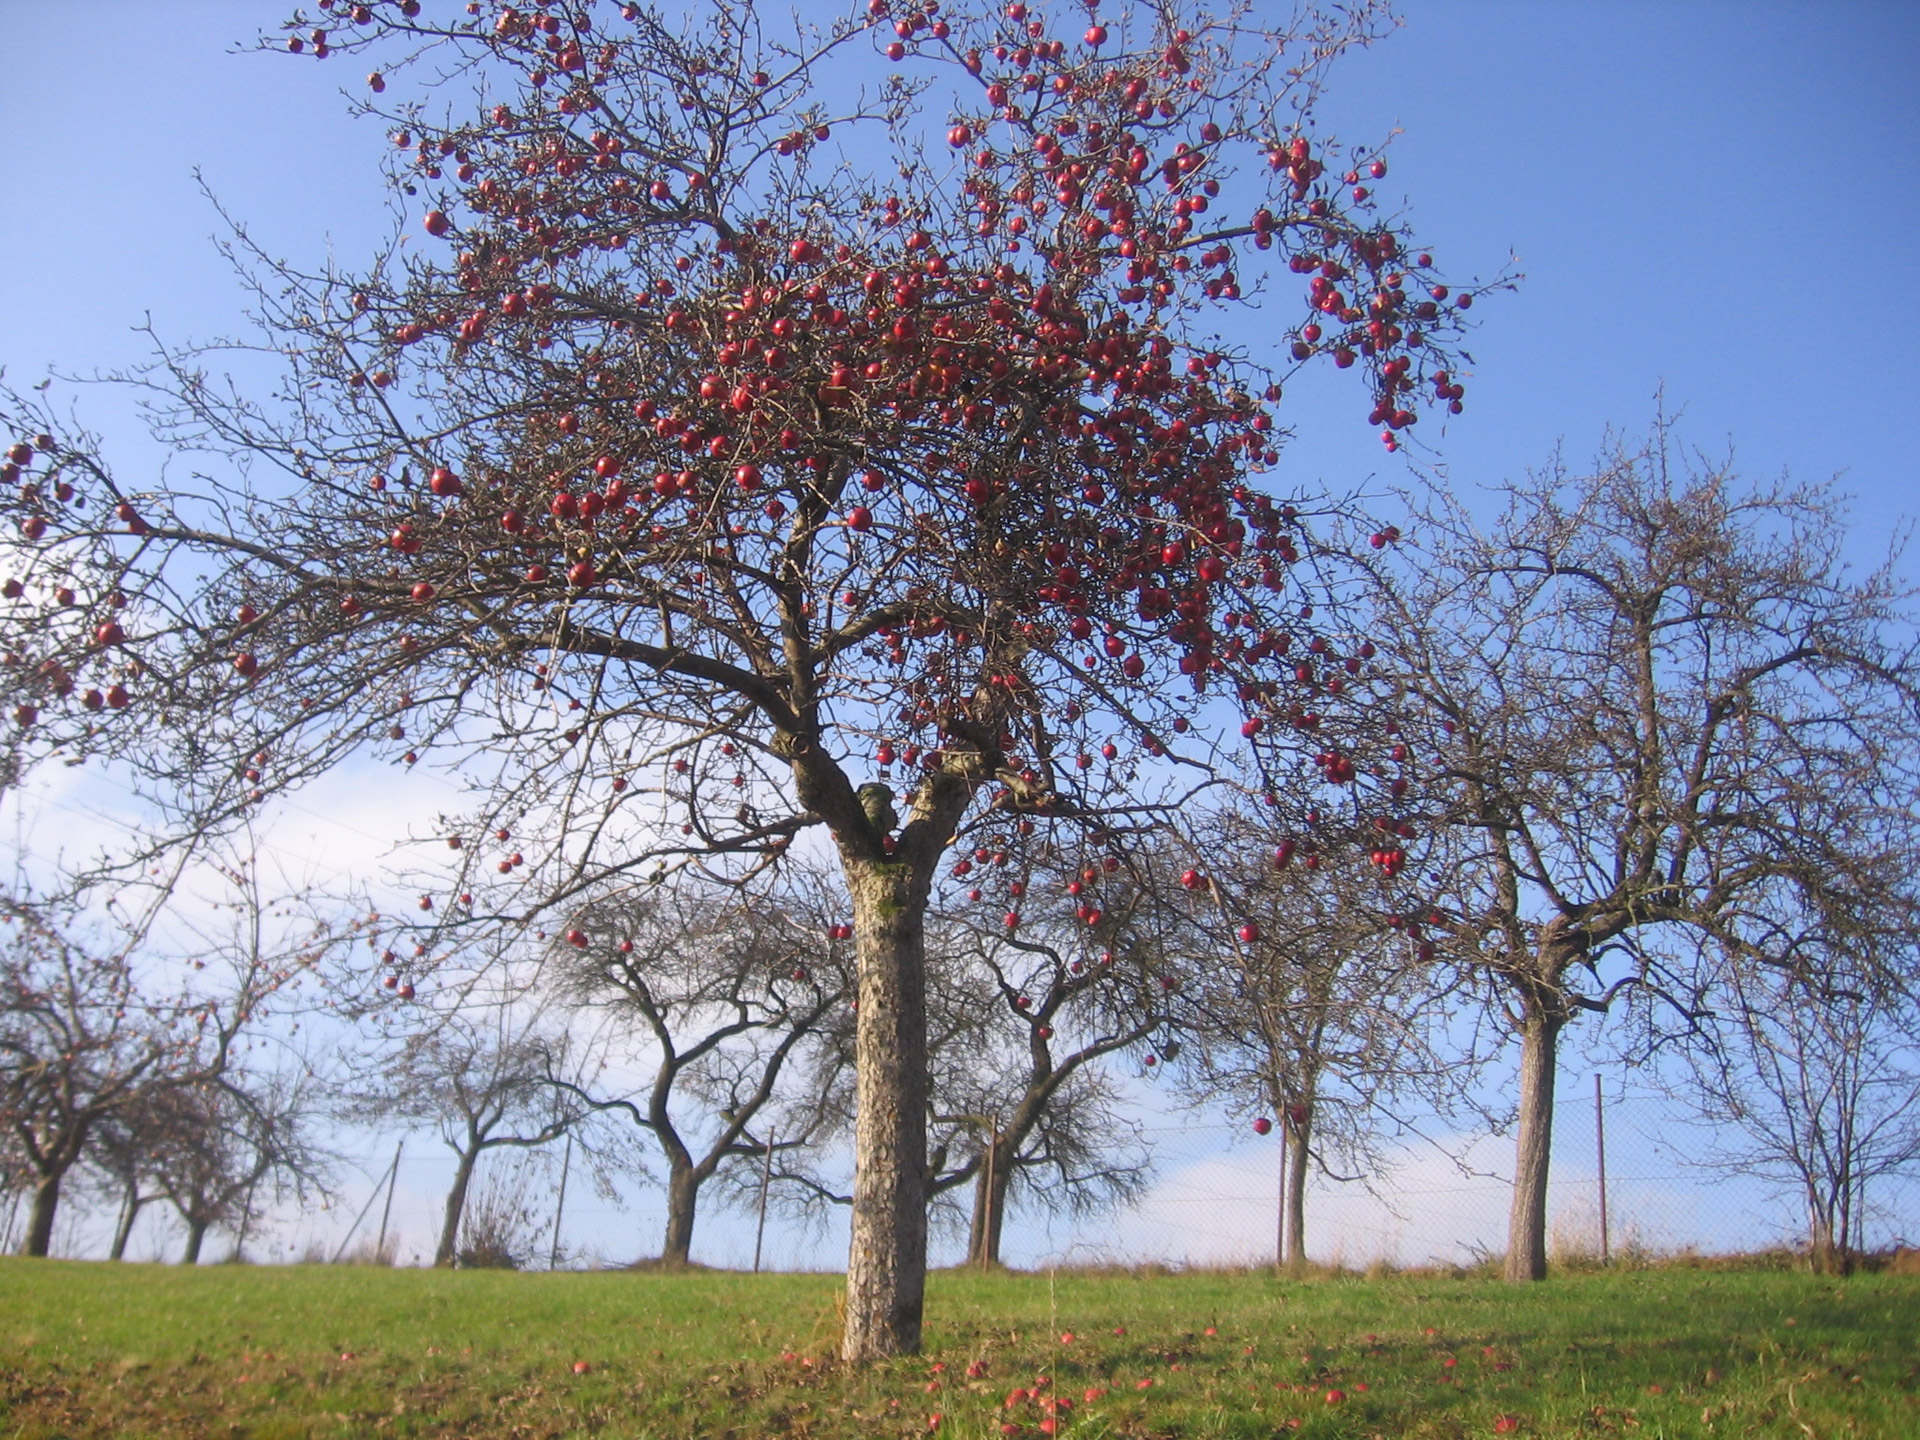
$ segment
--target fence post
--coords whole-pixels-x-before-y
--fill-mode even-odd
[[[1610,1264],[1608,1206],[1605,1152],[1602,1076],[1596,1072],[1594,1079],[1594,1097],[1596,1128],[1597,1168],[1600,1236],[1600,1257],[1603,1265]]]
[[[375,1250],[375,1263],[379,1263],[381,1257],[384,1253],[384,1242],[386,1237],[394,1191],[397,1185],[397,1172],[404,1143],[404,1137],[396,1145],[395,1156],[390,1169],[386,1198],[382,1213]]]
[[[561,1226],[570,1168],[572,1137],[569,1131],[563,1158],[563,1168],[556,1203],[556,1209],[550,1249],[549,1271],[557,1270]]]
[[[770,1183],[771,1167],[776,1133],[770,1131],[765,1151],[762,1179],[758,1199],[758,1210],[753,1269],[753,1273],[758,1274],[761,1270],[763,1242]]]

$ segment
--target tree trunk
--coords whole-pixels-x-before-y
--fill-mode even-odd
[[[35,1188],[23,1253],[30,1257],[45,1257],[49,1255],[63,1172],[56,1172],[41,1176]]]
[[[181,1261],[182,1265],[193,1266],[199,1263],[203,1242],[210,1224],[207,1220],[189,1220],[186,1248]]]
[[[460,1154],[455,1176],[445,1204],[443,1225],[436,1250],[434,1262],[435,1267],[450,1267],[455,1263],[459,1230],[463,1218],[465,1202],[480,1149],[477,1144]]]
[[[1566,1021],[1530,997],[1525,1000],[1519,1080],[1519,1108],[1515,1174],[1511,1206],[1505,1279],[1516,1282],[1544,1280],[1547,1263],[1547,1194],[1557,1059],[1557,1038]]]
[[[1826,1202],[1810,1183],[1808,1191],[1810,1217],[1809,1254],[1810,1268],[1817,1275],[1839,1275],[1847,1273],[1846,1246],[1836,1235],[1835,1208]]]
[[[924,928],[925,897],[905,864],[849,860],[846,869],[856,929],[859,974],[856,1061],[855,1175],[842,1358],[856,1363],[919,1351],[927,1242],[926,1108],[927,1084]]]
[[[1284,1122],[1283,1137],[1286,1148],[1283,1201],[1285,1206],[1287,1239],[1285,1261],[1289,1272],[1296,1277],[1304,1275],[1307,1263],[1304,1235],[1304,1195],[1308,1172],[1311,1115],[1296,1125],[1290,1117]]]
[[[975,1200],[969,1236],[968,1264],[986,1266],[999,1265],[1007,1196],[1010,1186],[1014,1145],[1007,1144],[1007,1137],[1000,1136],[991,1144],[975,1187]]]
[[[113,1261],[122,1261],[139,1212],[147,1202],[147,1197],[139,1196],[138,1183],[129,1184],[113,1238],[109,1259]]]
[[[669,1265],[684,1265],[689,1262],[692,1236],[696,1218],[699,1183],[691,1166],[671,1170],[667,1187],[667,1221],[661,1259]]]

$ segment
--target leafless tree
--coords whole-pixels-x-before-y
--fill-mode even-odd
[[[630,1094],[608,1093],[611,1076],[594,1089],[571,1087],[573,1096],[603,1113],[619,1112],[646,1134],[666,1169],[667,1220],[659,1258],[668,1266],[688,1263],[701,1191],[725,1167],[803,1149],[815,1140],[823,1116],[809,1101],[825,1092],[825,1076],[805,1074],[808,1064],[836,1065],[844,1048],[826,1032],[852,1033],[853,956],[825,898],[824,876],[797,867],[779,892],[700,884],[689,871],[671,883],[617,891],[592,900],[568,929],[552,963],[559,992],[582,1011],[602,1017],[602,1032],[637,1081]]]
[[[115,1226],[107,1258],[117,1261],[123,1259],[134,1228],[146,1206],[165,1197],[152,1178],[151,1169],[161,1122],[158,1115],[148,1113],[157,1094],[142,1097],[102,1118],[96,1126],[85,1157],[89,1181],[115,1205]]]
[[[326,1177],[330,1159],[313,1132],[318,1117],[309,1086],[297,1076],[250,1076],[230,1071],[213,1080],[164,1088],[137,1112],[140,1124],[150,1125],[146,1170],[157,1190],[173,1207],[188,1230],[181,1264],[198,1264],[207,1232],[218,1225],[234,1229],[237,1238],[255,1214],[263,1183],[273,1198],[302,1200],[327,1191]]]
[[[1739,956],[1726,956],[1708,999],[1714,1013],[1708,1042],[1688,1048],[1691,1097],[1713,1130],[1696,1163],[1716,1171],[1755,1176],[1791,1190],[1805,1206],[1810,1263],[1820,1273],[1847,1273],[1864,1246],[1868,1188],[1920,1167],[1920,1022],[1909,985],[1889,982],[1890,973],[1913,973],[1911,955],[1862,963],[1854,947],[1874,941],[1831,931],[1823,925],[1796,934],[1782,928],[1767,965]]]
[[[1915,797],[1916,667],[1910,594],[1890,564],[1863,574],[1846,566],[1841,502],[1821,486],[1745,485],[1724,468],[1684,455],[1663,422],[1643,445],[1614,444],[1589,475],[1554,467],[1504,490],[1505,511],[1483,530],[1463,503],[1441,492],[1420,511],[1418,544],[1400,565],[1383,566],[1372,633],[1406,690],[1402,768],[1431,806],[1428,828],[1459,850],[1435,889],[1457,888],[1461,897],[1450,954],[1469,963],[1520,1041],[1517,1160],[1505,1273],[1513,1280],[1540,1279],[1546,1268],[1546,1186],[1558,1038],[1579,1015],[1604,1013],[1626,989],[1664,997],[1686,1026],[1702,1007],[1701,936],[1764,962],[1780,895],[1814,914],[1885,908],[1900,894]]]
[[[48,905],[20,893],[0,899],[6,930],[0,938],[0,1118],[34,1177],[33,1209],[23,1245],[28,1255],[47,1255],[63,1182],[88,1153],[98,1127],[117,1116],[129,1125],[174,1090],[219,1083],[267,1019],[269,1005],[319,965],[332,939],[318,922],[276,927],[256,866],[236,860],[216,867],[235,921],[229,929],[186,917],[179,874],[170,877],[137,913],[112,909],[91,915],[75,900]],[[165,914],[171,932],[163,935],[157,923]]]
[[[1166,947],[1156,896],[1125,874],[1111,848],[1078,847],[1069,852],[1039,850],[1021,868],[1023,894],[1033,919],[1015,931],[971,921],[963,906],[940,927],[942,966],[950,971],[951,1035],[932,1053],[933,1194],[972,1184],[967,1257],[972,1264],[998,1264],[1007,1211],[1014,1202],[1085,1216],[1140,1195],[1150,1174],[1150,1155],[1108,1067],[1112,1059],[1131,1053],[1150,1067],[1179,1054],[1176,987],[1185,977]]]
[[[483,1156],[492,1151],[525,1151],[547,1146],[579,1124],[588,1112],[556,1082],[581,1080],[586,1046],[567,1037],[562,1026],[535,1001],[518,992],[486,998],[468,989],[445,1013],[415,1008],[405,1029],[385,1036],[362,1078],[346,1086],[339,1100],[341,1117],[360,1123],[410,1122],[433,1125],[456,1159],[433,1261],[439,1267],[456,1263],[473,1178]]]
[[[1111,851],[1061,855],[1041,847],[1017,857],[989,850],[954,859],[947,876],[954,889],[932,913],[928,936],[928,1060],[929,1208],[931,1221],[965,1226],[970,1264],[998,1264],[1007,1209],[1016,1201],[1063,1213],[1087,1215],[1137,1196],[1150,1174],[1150,1155],[1103,1060],[1125,1052],[1178,1054],[1173,998],[1162,982],[1174,973],[1153,931],[1160,912],[1140,889],[1106,869]],[[852,1033],[836,1028],[825,1033],[839,1053],[815,1061],[809,1128],[814,1143],[780,1154],[770,1172],[776,1195],[791,1209],[810,1215],[853,1203],[852,1191],[835,1172],[842,1144],[854,1131]],[[976,867],[988,871],[1011,865],[1013,878],[1003,881],[1028,909],[1017,932],[979,922],[966,895]],[[1106,883],[1102,909],[1078,898],[1096,888],[1082,874],[1088,863]]]

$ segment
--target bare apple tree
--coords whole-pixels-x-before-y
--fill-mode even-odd
[[[666,1168],[667,1221],[659,1258],[670,1267],[688,1264],[701,1192],[721,1170],[803,1148],[814,1139],[822,1114],[808,1099],[826,1093],[826,1076],[805,1074],[809,1066],[838,1066],[843,1049],[829,1032],[851,1033],[855,984],[850,947],[823,910],[820,877],[799,866],[779,895],[755,888],[700,886],[694,873],[684,871],[675,882],[597,897],[577,915],[552,960],[556,991],[581,1012],[597,1016],[614,1063],[595,1086],[568,1085],[573,1100],[600,1112],[620,1112],[645,1133]],[[637,1081],[631,1094],[608,1093],[620,1073]]]
[[[1913,1006],[1911,953],[1860,963],[1859,952],[1877,942],[1870,934],[1837,932],[1819,923],[1811,928],[1780,926],[1763,965],[1739,955],[1726,957],[1711,993],[1710,1043],[1689,1047],[1691,1097],[1713,1132],[1696,1163],[1718,1172],[1756,1176],[1793,1193],[1805,1208],[1809,1262],[1818,1274],[1847,1274],[1864,1249],[1869,1189],[1920,1168],[1920,1033]]]
[[[590,1047],[572,1040],[540,1006],[519,993],[485,998],[469,988],[448,1012],[415,1011],[410,1025],[383,1038],[372,1065],[339,1096],[339,1113],[349,1121],[386,1123],[394,1119],[432,1125],[456,1158],[434,1257],[436,1267],[455,1264],[475,1169],[488,1151],[533,1150],[549,1145],[580,1124],[589,1109],[568,1095],[563,1082],[591,1080],[591,1067],[580,1058]]]
[[[23,1246],[28,1255],[47,1255],[63,1184],[89,1150],[99,1126],[117,1119],[126,1127],[156,1112],[173,1092],[219,1084],[236,1066],[236,1056],[270,1021],[270,1006],[315,972],[333,943],[332,933],[316,921],[277,927],[255,866],[235,860],[216,867],[235,922],[230,928],[166,913],[184,908],[178,871],[133,909],[111,905],[89,912],[82,897],[49,904],[18,893],[0,900],[0,1119],[33,1177],[33,1204]]]
[[[172,1206],[187,1229],[181,1264],[198,1264],[207,1232],[219,1226],[234,1231],[236,1254],[263,1198],[302,1201],[326,1192],[330,1158],[313,1133],[318,1115],[311,1090],[298,1075],[242,1076],[231,1071],[214,1080],[161,1089],[139,1113],[141,1123],[152,1126],[146,1167],[157,1190]]]
[[[1517,1156],[1506,1275],[1538,1280],[1546,1267],[1546,1188],[1558,1039],[1579,1015],[1604,1013],[1625,990],[1664,997],[1689,1026],[1707,986],[1704,938],[1763,963],[1781,895],[1815,916],[1901,908],[1916,786],[1916,656],[1910,594],[1890,564],[1863,574],[1846,566],[1841,502],[1822,487],[1743,484],[1725,469],[1684,456],[1663,424],[1643,446],[1614,445],[1588,475],[1556,467],[1505,489],[1506,510],[1484,530],[1461,503],[1439,494],[1418,521],[1419,545],[1402,566],[1383,566],[1372,633],[1405,690],[1404,761],[1438,840],[1457,849],[1441,885],[1463,894],[1447,955],[1474,968],[1520,1042]]]
[[[359,274],[274,262],[235,237],[266,333],[241,356],[163,348],[149,394],[192,482],[129,483],[38,394],[0,402],[15,545],[0,622],[9,750],[107,756],[191,827],[217,823],[356,752],[466,767],[478,786],[459,878],[430,900],[435,925],[574,905],[604,880],[704,858],[715,871],[774,863],[804,830],[824,831],[843,873],[859,976],[857,1159],[844,1355],[857,1361],[918,1348],[926,1247],[925,913],[949,847],[1103,824],[1207,782],[1217,737],[1279,767],[1303,747],[1365,754],[1380,736],[1370,717],[1296,684],[1282,651],[1313,629],[1304,607],[1328,598],[1309,521],[1327,502],[1272,487],[1281,381],[1316,356],[1354,370],[1389,449],[1423,413],[1461,405],[1457,342],[1476,289],[1450,290],[1371,193],[1385,157],[1316,138],[1311,108],[1332,59],[1391,28],[1383,5],[1221,13],[1138,0],[1109,22],[1069,28],[1024,4],[918,6],[887,0],[819,29],[727,2],[672,20],[643,5],[500,8],[371,0],[329,28],[291,20],[279,48],[377,67],[368,105],[394,138],[390,179],[420,226]],[[1253,354],[1216,337],[1217,322],[1266,303],[1284,349]],[[282,368],[271,392],[225,383],[227,364]],[[1128,790],[1106,782],[1144,753],[1169,760]]]

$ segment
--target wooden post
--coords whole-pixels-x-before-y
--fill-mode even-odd
[[[1597,1167],[1601,1260],[1603,1265],[1610,1264],[1608,1205],[1605,1158],[1604,1117],[1602,1098],[1602,1077],[1598,1073],[1594,1077],[1594,1096],[1596,1127]]]
[[[347,1247],[360,1224],[371,1209],[374,1201],[380,1197],[380,1187],[377,1185],[375,1190],[355,1218],[332,1258],[332,1263],[338,1264],[346,1252]],[[397,1169],[399,1150],[397,1145],[393,1168]],[[388,1198],[390,1204],[391,1193],[389,1189]],[[389,1180],[394,1171],[390,1170]]]
[[[753,1273],[758,1274],[761,1270],[763,1242],[769,1192],[772,1160],[774,1151],[775,1133],[769,1132],[763,1163],[763,1173],[758,1199],[758,1210],[753,1269]]]
[[[557,1269],[562,1219],[570,1169],[572,1138],[569,1131],[563,1158],[563,1169],[556,1202],[556,1211],[550,1248],[549,1271]]]
[[[403,1137],[396,1145],[396,1150],[389,1174],[386,1197],[382,1213],[374,1255],[376,1264],[384,1254],[384,1243],[387,1233],[394,1190],[397,1185],[397,1172],[404,1143]]]

